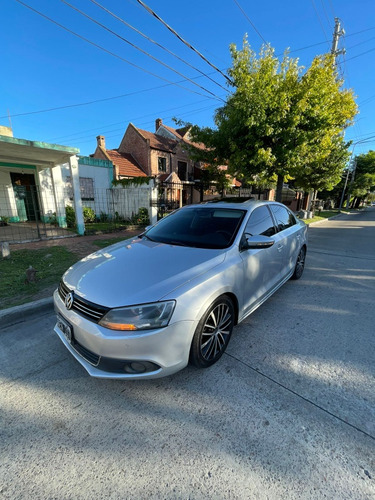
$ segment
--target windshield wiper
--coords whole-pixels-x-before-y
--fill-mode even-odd
[[[173,241],[169,241],[166,243],[173,245],[186,247],[187,246],[191,246],[189,245],[188,245],[179,241],[177,241],[171,240]]]
[[[154,242],[156,240],[151,239],[150,237],[145,234],[142,234],[138,237],[144,238],[150,241]]]

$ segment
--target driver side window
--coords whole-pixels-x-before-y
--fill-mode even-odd
[[[276,233],[272,218],[268,209],[266,205],[255,209],[250,216],[245,229],[245,233],[247,233],[253,236],[260,235],[271,237]]]

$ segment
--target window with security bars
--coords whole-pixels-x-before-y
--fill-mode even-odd
[[[94,182],[93,178],[80,177],[79,179],[81,196],[82,201],[94,201]],[[67,177],[66,182],[68,193],[69,198],[73,200],[73,190],[71,181],[71,177]]]

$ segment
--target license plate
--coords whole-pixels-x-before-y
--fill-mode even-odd
[[[69,343],[71,343],[73,335],[73,329],[71,325],[64,319],[61,316],[57,316],[57,324],[58,328],[62,331]]]

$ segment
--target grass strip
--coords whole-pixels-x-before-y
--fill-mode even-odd
[[[0,309],[24,303],[39,297],[40,292],[54,285],[58,284],[63,273],[73,264],[78,260],[78,256],[61,246],[47,248],[34,250],[18,250],[12,251],[9,257],[4,259],[0,259]],[[26,279],[26,272],[30,265],[37,270],[35,283],[28,283]]]

